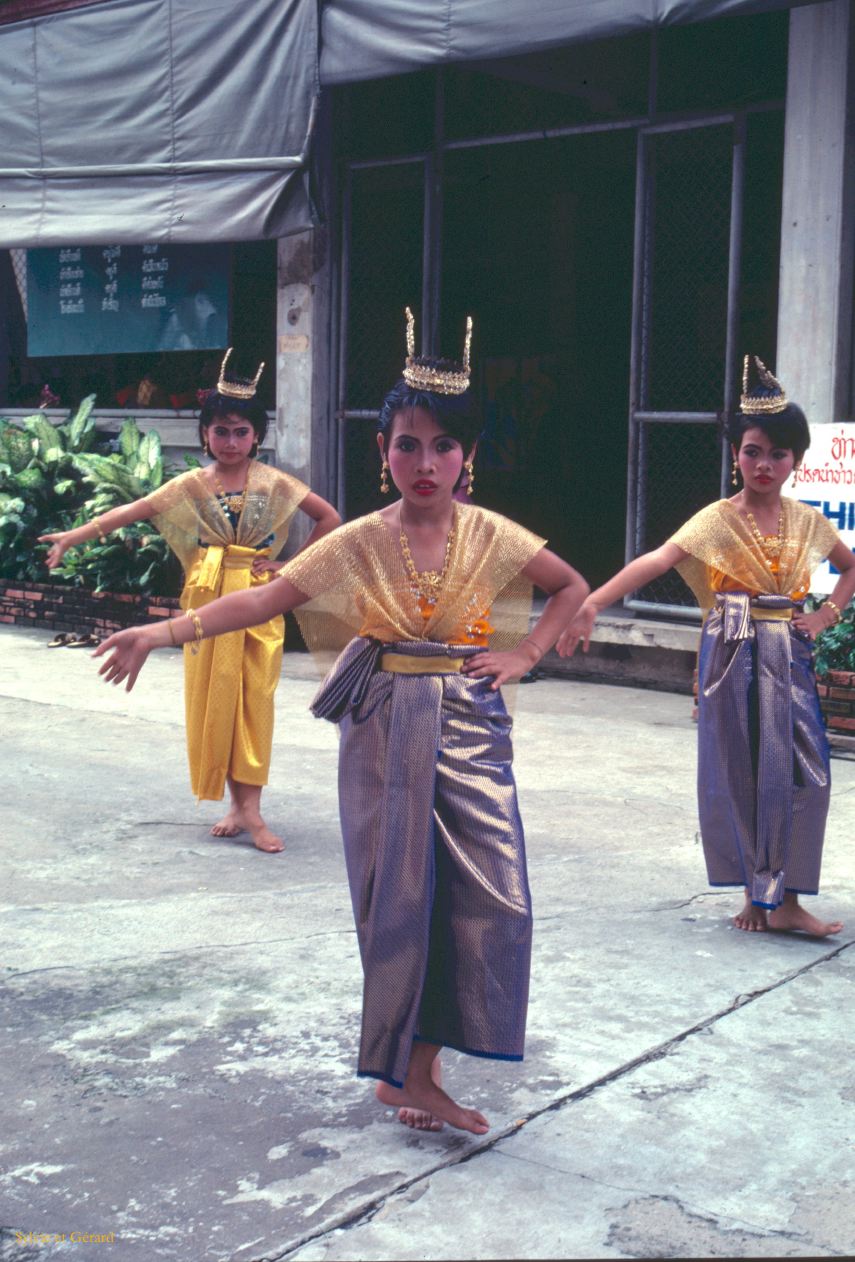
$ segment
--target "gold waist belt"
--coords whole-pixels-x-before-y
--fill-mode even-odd
[[[442,655],[426,656],[407,655],[394,653],[383,653],[380,662],[380,669],[387,672],[411,675],[459,673],[465,659],[461,657],[450,657]]]
[[[787,621],[791,621],[793,616],[793,611],[792,607],[776,608],[772,607],[770,608],[757,606],[759,607],[751,607],[750,614],[752,620],[759,621],[771,621],[776,620]]]

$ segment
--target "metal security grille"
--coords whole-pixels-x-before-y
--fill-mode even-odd
[[[339,418],[340,427],[339,466],[340,507],[347,519],[376,508],[383,502],[379,492],[379,461],[375,437],[376,418],[384,394],[401,373],[405,352],[405,306],[410,306],[418,316],[423,313],[426,222],[426,160],[420,159],[351,165],[346,176],[343,244]]]
[[[723,404],[723,371],[725,360],[733,136],[732,127],[706,127],[649,137],[649,240],[650,263],[644,297],[644,338],[646,354],[643,362],[642,401],[645,410],[658,412],[718,410]]]
[[[705,505],[717,499],[720,494],[721,441],[717,424],[666,422],[645,424],[643,432],[646,497],[638,553],[655,549],[667,540],[677,527]],[[688,606],[696,613],[694,599],[680,577],[672,570],[643,589],[634,605],[651,602],[658,606]]]
[[[627,560],[661,544],[687,517],[723,493],[722,445],[718,429],[718,414],[732,402],[741,233],[743,146],[739,121],[732,117],[670,128],[651,128],[639,134],[638,184],[630,428],[629,502]],[[630,607],[697,616],[694,598],[673,571],[628,600]]]
[[[28,307],[27,300],[27,282],[26,249],[10,249],[10,255],[17,285],[20,296],[25,318],[26,320]]]

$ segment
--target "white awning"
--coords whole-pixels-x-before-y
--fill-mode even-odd
[[[318,90],[317,0],[106,0],[102,3],[0,26],[0,246],[227,241],[281,236],[311,224],[306,165]]]

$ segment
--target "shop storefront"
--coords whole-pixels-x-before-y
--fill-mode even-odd
[[[287,177],[264,111],[256,117],[268,148],[232,137],[211,192],[210,213],[186,239],[232,241],[230,339],[270,365],[266,401],[275,417],[270,456],[312,482],[350,517],[380,504],[372,426],[382,394],[399,372],[404,348],[404,305],[416,309],[422,348],[458,354],[467,313],[474,316],[473,380],[486,425],[476,464],[476,498],[543,532],[595,582],[660,539],[697,507],[728,488],[717,418],[736,403],[741,355],[750,349],[774,364],[815,423],[846,420],[853,415],[853,269],[852,0],[742,13],[739,3],[707,6],[711,19],[680,25],[666,3],[652,20],[610,3],[601,29],[593,26],[588,5],[544,9],[526,31],[523,4],[509,3],[503,29],[479,25],[481,8],[456,0],[456,39],[446,42],[426,12],[398,1],[377,7],[324,5],[316,62],[303,87],[303,136],[290,142],[300,161]],[[192,408],[175,405],[203,380],[212,352],[166,349],[150,359],[95,355],[57,366],[22,354],[20,253],[0,253],[0,291],[13,297],[0,332],[0,407],[32,407],[42,386],[66,370],[68,395],[96,388],[107,421],[128,412],[147,418],[179,443],[192,440]],[[673,575],[638,594],[637,609],[681,617],[689,597]],[[260,180],[246,195],[247,215],[216,218],[217,192],[239,178]],[[151,221],[106,214],[98,239],[150,240]],[[185,155],[169,167],[185,196],[199,159]],[[20,250],[45,238],[6,235],[0,214],[0,242]],[[243,48],[270,33],[244,25]],[[113,0],[96,0],[86,12],[116,12]],[[172,217],[160,238],[183,239]],[[318,70],[325,91],[314,109]]]

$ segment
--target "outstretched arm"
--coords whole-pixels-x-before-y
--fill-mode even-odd
[[[532,583],[548,593],[549,598],[540,617],[532,630],[512,652],[489,651],[472,656],[464,664],[462,672],[473,677],[493,676],[491,688],[496,691],[503,682],[520,676],[531,670],[555,642],[561,630],[577,611],[589,590],[588,584],[576,570],[548,549],[542,548],[522,572]]]
[[[669,542],[657,549],[641,556],[629,563],[615,576],[588,596],[578,613],[558,639],[557,650],[560,656],[572,656],[581,640],[584,652],[588,651],[592,629],[597,615],[604,609],[663,574],[689,555],[675,544]]]
[[[98,647],[93,656],[98,657],[109,654],[99,671],[106,681],[117,685],[127,678],[126,690],[130,692],[151,649],[183,644],[266,622],[275,615],[287,612],[310,599],[286,579],[281,578],[264,585],[229,594],[176,619],[127,629],[111,635]]]
[[[39,536],[39,541],[52,544],[46,558],[47,568],[52,569],[59,567],[66,552],[72,547],[108,534],[115,530],[138,521],[149,519],[152,514],[151,509],[144,499],[140,499],[111,510],[72,530],[47,534]]]

